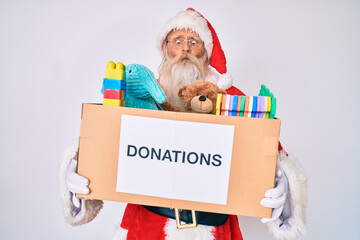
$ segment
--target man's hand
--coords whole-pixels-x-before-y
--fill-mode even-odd
[[[285,204],[287,200],[289,201],[288,193],[289,194],[288,180],[285,174],[281,168],[278,168],[276,174],[276,187],[272,189],[267,190],[265,194],[265,198],[262,199],[260,203],[263,207],[273,208],[272,217],[270,218],[263,218],[260,220],[264,223],[266,223],[280,220],[279,224],[280,227],[282,220],[281,222],[280,217],[283,213],[285,209],[284,210],[284,206],[286,206],[289,204]]]
[[[72,155],[72,159],[67,169],[66,176],[66,185],[68,189],[72,194],[72,201],[73,205],[77,208],[80,208],[80,199],[75,196],[76,193],[83,194],[89,194],[90,191],[88,187],[89,181],[88,179],[76,173],[77,163],[77,154],[75,151]]]

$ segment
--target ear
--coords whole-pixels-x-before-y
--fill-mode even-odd
[[[162,46],[161,48],[164,58],[166,54],[166,44],[162,44]]]
[[[178,94],[179,97],[182,98],[184,97],[183,93],[187,88],[187,86],[183,86],[183,87],[179,89]]]

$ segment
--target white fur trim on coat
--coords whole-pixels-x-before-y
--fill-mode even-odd
[[[63,212],[66,219],[71,225],[79,225],[87,223],[93,220],[97,215],[103,206],[103,202],[101,200],[97,200],[81,199],[81,208],[75,216],[73,216],[74,209],[76,209],[72,202],[72,193],[68,191],[66,184],[66,180],[65,178],[67,169],[71,160],[74,155],[74,153],[78,151],[78,146],[76,141],[74,143],[67,147],[64,151],[61,158],[60,165],[60,183],[61,197],[63,205]]]
[[[127,229],[123,229],[119,224],[112,239],[113,240],[126,240],[128,231]]]
[[[281,240],[290,240],[295,239],[304,234],[306,230],[306,218],[305,214],[307,202],[307,178],[297,165],[295,161],[292,157],[287,156],[284,151],[280,151],[278,158],[278,163],[285,173],[287,177],[289,182],[290,196],[292,201],[293,207],[293,215],[290,221],[292,225],[290,229],[280,229],[276,221],[266,224],[270,232],[276,239]]]
[[[195,228],[185,229],[180,229],[182,230],[177,229],[175,220],[169,218],[166,223],[165,228],[166,240],[187,240],[191,239],[208,240],[213,240],[214,238],[213,231],[214,233],[215,228],[211,226],[199,225]]]
[[[204,43],[205,48],[207,51],[209,59],[211,58],[213,46],[213,40],[211,32],[208,26],[207,22],[201,15],[194,11],[190,10],[185,10],[187,11],[182,11],[178,13],[175,17],[171,18],[165,25],[160,32],[158,39],[158,47],[160,51],[165,40],[169,33],[173,30],[190,30],[198,34],[201,39]]]

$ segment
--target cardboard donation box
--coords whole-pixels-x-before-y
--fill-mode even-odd
[[[259,203],[267,190],[274,187],[280,125],[280,120],[212,115],[206,114],[160,111],[119,107],[105,106],[94,104],[83,104],[79,148],[78,173],[89,179],[90,194],[77,196],[87,198],[124,202],[145,205],[155,206],[259,217],[271,217],[271,209],[262,207]]]

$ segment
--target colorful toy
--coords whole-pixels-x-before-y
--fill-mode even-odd
[[[216,107],[216,115],[220,115],[221,111],[220,113],[221,106],[222,98],[223,95],[222,94],[218,94],[217,98]]]
[[[106,71],[101,92],[104,94],[103,105],[114,106],[121,106],[157,110],[162,109],[160,104],[164,102],[166,98],[165,94],[159,85],[153,73],[149,69],[142,65],[138,64],[132,64],[125,66],[120,62],[115,65],[113,62],[109,62]]]
[[[125,78],[125,67],[123,63],[119,62],[115,65],[115,63],[111,61],[107,63],[107,67],[105,73],[105,77],[103,80],[103,86],[102,91],[104,94],[103,101],[103,105],[112,106],[125,106],[126,79]]]
[[[269,114],[269,118],[272,119],[273,119],[276,113],[276,99],[272,93],[270,91],[265,85],[261,85],[261,90],[260,88],[259,96],[264,96],[271,97],[271,99],[267,101],[271,101],[268,103],[268,107],[269,105],[269,103],[271,107],[267,109]]]
[[[216,115],[235,116],[257,118],[261,118],[274,119],[276,112],[276,99],[269,89],[267,89],[265,85],[262,85],[260,91],[259,96],[244,96],[228,95],[218,94],[217,100],[217,104]]]
[[[233,98],[233,102],[232,115],[230,116],[236,116],[237,110],[238,101],[239,97],[238,95],[234,95]]]
[[[220,113],[221,111],[221,115],[225,115],[226,101],[226,96],[225,94],[222,98],[221,108]]]

